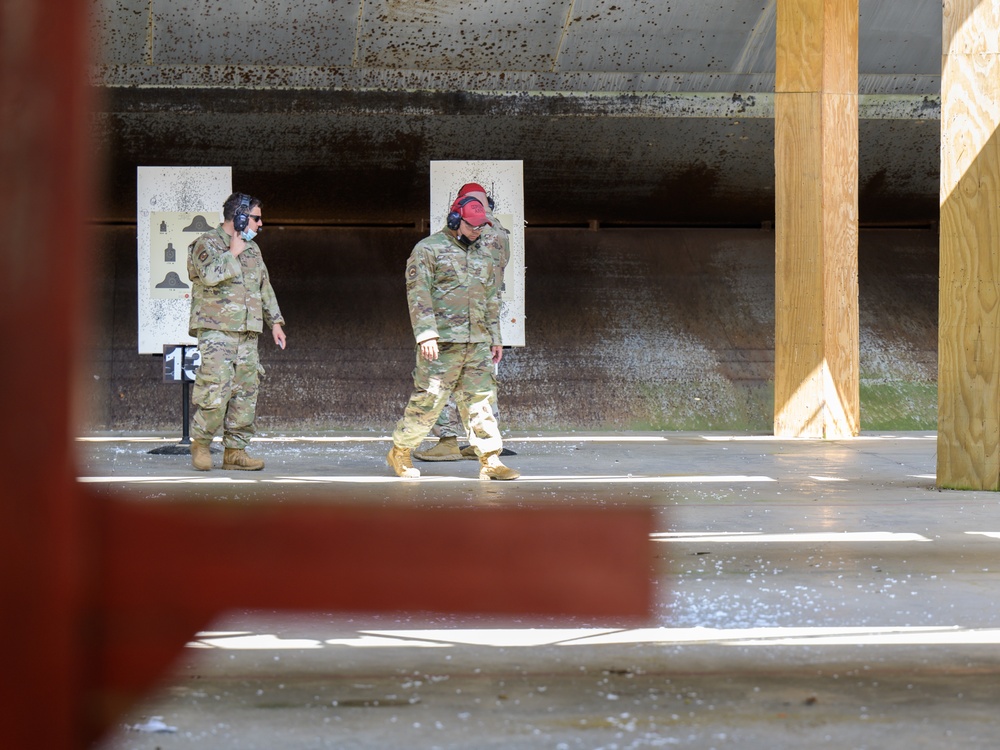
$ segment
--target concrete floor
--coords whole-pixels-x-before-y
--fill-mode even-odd
[[[447,749],[805,748],[983,748],[996,746],[1000,692],[1000,496],[994,493],[939,491],[934,487],[936,440],[932,433],[869,434],[850,441],[799,441],[747,435],[672,433],[510,435],[508,463],[525,475],[516,483],[477,482],[475,462],[420,464],[426,475],[418,482],[399,481],[384,468],[385,438],[369,436],[260,439],[251,450],[269,463],[261,474],[193,473],[186,457],[148,454],[164,441],[141,441],[135,436],[106,441],[81,441],[80,478],[101,493],[127,488],[134,496],[155,499],[177,491],[229,501],[350,482],[356,497],[431,503],[527,502],[650,503],[657,507],[657,607],[652,621],[639,628],[608,622],[460,619],[448,616],[233,612],[196,637],[162,687],[122,720],[120,729],[100,745],[101,750],[374,748]]]

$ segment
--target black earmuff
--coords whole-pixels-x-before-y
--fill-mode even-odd
[[[240,203],[234,214],[233,221],[234,229],[238,232],[243,232],[249,224],[250,196],[241,193]]]
[[[472,196],[467,196],[456,201],[447,217],[446,224],[449,229],[456,230],[460,227],[462,216],[460,209],[468,203],[473,201],[480,203],[478,199]]]

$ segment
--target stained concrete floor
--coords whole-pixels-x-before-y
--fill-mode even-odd
[[[515,483],[477,482],[475,462],[419,464],[426,476],[416,483],[391,478],[384,466],[385,438],[374,436],[271,436],[251,448],[269,464],[262,473],[191,472],[187,457],[148,454],[160,442],[131,436],[80,443],[80,476],[98,492],[127,491],[153,501],[180,490],[232,502],[307,485],[350,485],[373,502],[403,499],[415,503],[640,502],[656,507],[656,610],[642,627],[567,619],[501,621],[451,616],[233,612],[194,638],[163,686],[123,719],[99,750],[202,748],[602,749],[651,748],[983,748],[997,745],[1000,692],[1000,494],[936,490],[934,484],[936,442],[933,433],[869,434],[850,441],[781,440],[753,435],[673,433],[510,435],[508,463],[525,475]]]

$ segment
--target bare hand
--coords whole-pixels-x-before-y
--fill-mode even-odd
[[[498,364],[501,360],[503,356],[503,347],[495,345],[491,346],[492,360],[493,364]]]
[[[438,344],[437,339],[431,339],[420,343],[420,355],[427,361],[435,361],[439,355]]]
[[[241,234],[234,231],[234,233],[231,237],[229,249],[232,255],[237,258],[247,248],[247,242],[239,235]]]
[[[280,324],[274,324],[272,328],[272,333],[275,344],[284,350],[286,345],[286,336]]]

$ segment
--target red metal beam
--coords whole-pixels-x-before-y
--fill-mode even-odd
[[[219,613],[238,608],[372,612],[421,612],[539,615],[572,615],[637,622],[647,616],[651,597],[649,539],[651,516],[647,508],[434,508],[274,505],[235,506],[147,505],[125,501],[108,504],[100,531],[101,547],[95,617],[96,684],[100,724],[107,724],[169,665],[185,642]]]

